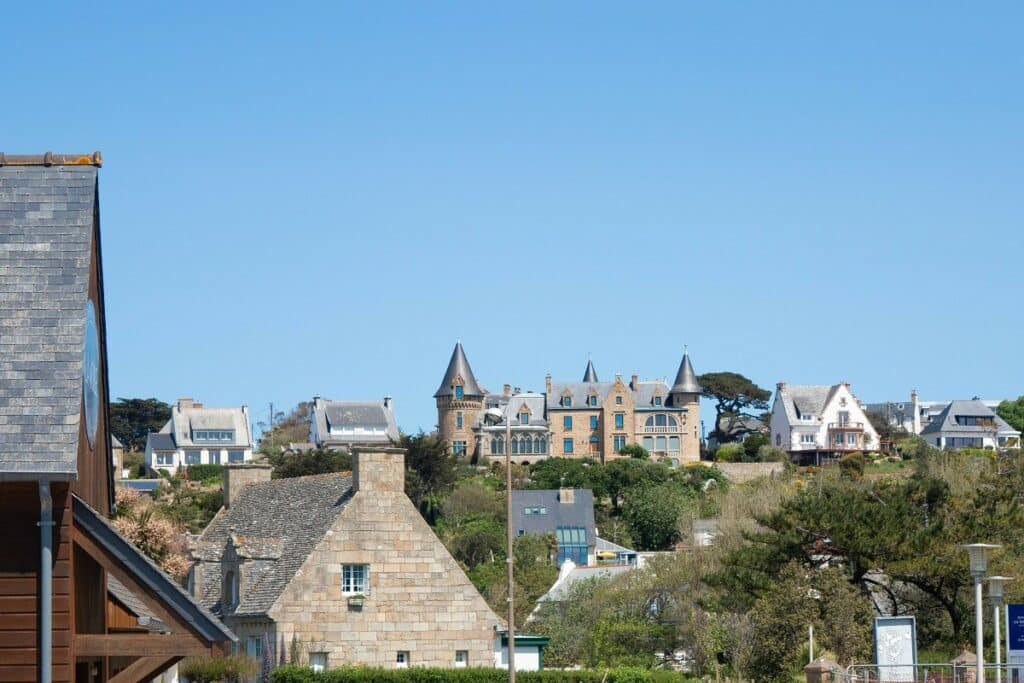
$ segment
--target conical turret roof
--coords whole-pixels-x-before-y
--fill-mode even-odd
[[[584,376],[582,380],[584,382],[591,383],[595,383],[599,381],[594,367],[592,361],[588,359],[588,361]]]
[[[454,349],[443,379],[437,391],[434,395],[435,398],[450,396],[454,395],[453,386],[457,378],[461,378],[464,396],[483,396],[484,392],[477,383],[464,352],[461,342],[457,342]]]
[[[689,358],[688,352],[684,352],[674,383],[671,389],[671,393],[700,393],[702,389],[699,383]]]

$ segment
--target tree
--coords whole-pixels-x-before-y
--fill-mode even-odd
[[[792,671],[798,663],[799,649],[806,636],[808,625],[813,623],[818,612],[810,595],[810,586],[805,568],[795,561],[784,567],[778,577],[755,603],[750,613],[754,629],[754,647],[750,670],[755,680],[776,683],[788,683],[793,680]]]
[[[310,428],[309,424],[313,403],[308,401],[301,402],[287,414],[280,413],[274,414],[274,423],[272,427],[264,421],[257,424],[264,431],[259,443],[259,451],[265,455],[274,455],[279,453],[283,447],[290,443],[300,443],[308,441]]]
[[[518,624],[524,623],[539,598],[550,589],[558,574],[558,570],[549,558],[557,543],[553,535],[526,534],[515,538],[513,548],[513,576],[515,595],[515,617]],[[503,553],[492,561],[481,564],[467,574],[490,605],[500,615],[507,615],[507,582],[505,557]]]
[[[1024,431],[1024,394],[1013,401],[1005,400],[1000,403],[996,411],[998,415],[1016,430],[1020,431]]]
[[[289,478],[347,471],[352,471],[352,462],[350,454],[345,451],[326,449],[317,449],[298,453],[290,454],[278,453],[268,456],[268,460],[274,467],[273,478]]]
[[[562,487],[573,488],[587,488],[593,490],[595,501],[604,497],[607,493],[607,485],[604,468],[597,461],[589,459],[578,459],[559,457],[554,457],[536,462],[530,466],[530,480],[529,488],[538,489],[557,489]]]
[[[746,430],[729,429],[742,418],[761,418],[754,411],[766,411],[769,407],[768,400],[771,396],[771,392],[758,386],[743,375],[732,372],[714,372],[702,375],[698,378],[703,396],[715,401],[716,419],[713,434],[719,443],[743,437]]]
[[[171,417],[171,406],[155,398],[120,398],[110,405],[110,431],[124,446],[127,452],[140,452],[145,450],[147,435],[151,432],[158,432]]]
[[[415,435],[402,434],[399,446],[406,451],[405,461],[406,471],[405,489],[406,493],[428,521],[433,523],[439,515],[439,505],[441,500],[451,489],[457,477],[458,458],[450,450],[446,442],[436,434],[426,434],[421,431]]]
[[[901,426],[891,424],[884,414],[876,411],[866,411],[866,415],[870,423],[879,436],[879,440],[892,442],[909,436],[905,429]]]
[[[115,496],[116,510],[117,514],[113,522],[114,527],[127,539],[171,576],[180,581],[185,577],[189,566],[183,534],[184,530],[183,526],[164,516],[148,498],[144,498],[135,490],[118,487]]]
[[[648,451],[641,445],[637,443],[632,443],[624,446],[618,453],[621,455],[639,459],[649,459],[650,455]]]
[[[628,490],[625,497],[624,516],[630,528],[630,535],[637,545],[638,550],[668,550],[680,539],[680,521],[684,509],[693,502],[695,497],[692,491],[678,481],[666,481],[652,486],[636,486]]]

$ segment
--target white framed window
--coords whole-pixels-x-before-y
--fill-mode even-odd
[[[463,668],[467,667],[468,663],[468,650],[457,650],[455,653],[455,668]]]
[[[201,452],[194,450],[185,451],[185,463],[188,465],[197,465],[201,463]]]
[[[232,450],[228,452],[228,459],[229,463],[240,463],[244,462],[244,456],[245,452],[240,450]]]
[[[309,658],[310,666],[314,673],[321,673],[325,671],[327,667],[327,653],[323,652],[316,653],[310,653]]]
[[[453,454],[457,456],[463,456],[466,452],[466,441],[462,440],[453,441],[452,446],[452,450]]]
[[[209,464],[220,464],[221,450],[208,449],[208,460]]]
[[[342,566],[342,593],[347,595],[362,594],[366,595],[369,591],[369,565],[361,564],[347,564]]]
[[[155,453],[156,465],[174,465],[174,453]]]
[[[801,444],[813,444],[815,441],[815,434],[801,434]]]
[[[847,445],[856,445],[857,442],[856,433],[851,432],[847,434]]]
[[[396,668],[408,668],[410,658],[409,651],[398,651],[396,654]]]

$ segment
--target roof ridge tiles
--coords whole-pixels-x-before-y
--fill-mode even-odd
[[[82,165],[102,167],[102,155],[98,150],[90,154],[75,154],[55,153],[48,151],[42,154],[6,154],[0,151],[0,167],[5,166],[65,166]]]

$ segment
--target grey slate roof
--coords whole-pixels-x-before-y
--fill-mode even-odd
[[[218,562],[227,547],[230,535],[242,547],[265,556],[276,555],[277,559],[266,559],[268,566],[251,586],[241,586],[239,604],[230,614],[263,616],[282,593],[315,546],[325,535],[352,495],[352,478],[349,474],[332,473],[303,477],[280,479],[246,486],[230,508],[221,510],[201,535],[193,552],[199,559]],[[202,586],[197,586],[197,595],[201,603],[219,614],[224,614],[221,598],[221,573],[203,569]]]
[[[598,406],[602,405],[615,382],[557,382],[551,384],[551,390],[547,397],[548,408],[556,409],[587,409],[586,400],[592,394],[597,396]],[[568,408],[561,405],[562,396],[567,393],[572,396],[572,405]]]
[[[462,377],[464,395],[482,397],[486,393],[480,386],[474,376],[464,352],[461,342],[457,342],[445,374],[438,389],[434,394],[434,398],[454,396],[453,385],[456,379]]]
[[[777,391],[777,399],[782,400],[787,416],[791,423],[796,422],[799,415],[811,415],[816,417],[820,416],[833,392],[837,390],[840,385],[794,385],[786,384]]]
[[[980,400],[956,400],[947,405],[939,415],[932,419],[922,431],[922,435],[939,433],[950,436],[976,436],[992,434],[992,428],[979,425],[961,425],[956,422],[956,416],[965,416],[994,418],[997,434],[1019,434],[1016,430]]]
[[[250,427],[246,411],[241,407],[230,407],[224,408],[200,406],[191,406],[183,407],[180,403],[172,406],[171,419],[161,428],[160,433],[171,435],[177,447],[202,447],[211,445],[223,448],[251,447]],[[194,430],[234,430],[234,440],[230,442],[203,443],[194,443],[192,438]]]
[[[335,401],[320,399],[314,399],[310,418],[316,422],[317,432],[324,444],[351,442],[356,443],[395,443],[401,438],[392,408],[384,406],[384,401]],[[361,427],[386,430],[382,436],[368,435],[343,436],[330,434],[330,426],[352,428]]]
[[[594,367],[592,361],[588,359],[587,366],[582,381],[585,382],[597,382],[599,381]]]
[[[521,489],[513,491],[512,512],[513,529],[538,534],[555,533],[557,527],[568,526],[580,526],[586,529],[587,546],[594,546],[596,541],[592,491],[588,489],[575,489],[572,503],[562,503],[559,498],[560,490],[533,490]],[[546,514],[524,514],[524,509],[533,507],[542,507],[546,509]]]
[[[685,352],[681,362],[671,390],[674,393],[678,392],[683,393],[700,393],[702,389],[698,381],[689,357],[688,352]]]
[[[543,394],[532,392],[524,392],[508,396],[502,395],[492,395],[502,411],[504,419],[510,420],[514,429],[521,426],[518,417],[519,410],[525,407],[530,415],[528,426],[541,427],[546,427],[548,422],[545,416],[545,398]],[[505,424],[499,424],[492,426],[488,426],[487,430],[504,432]],[[475,420],[475,426],[482,425],[482,415]]]
[[[176,448],[172,435],[168,433],[160,433],[150,432],[147,436],[147,449],[154,451],[174,451]]]
[[[549,591],[539,598],[538,602],[551,601],[559,602],[566,599],[576,584],[590,579],[608,581],[619,575],[632,571],[636,567],[626,564],[619,565],[605,565],[583,567],[577,566],[565,573],[560,573],[559,578]]]
[[[97,169],[93,166],[57,166],[0,166],[0,475],[28,477],[38,475],[71,479],[76,476],[77,442],[82,399],[82,360],[91,251],[94,232]]]

